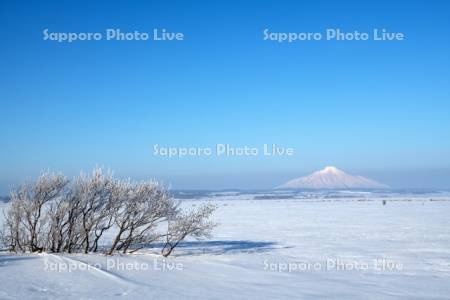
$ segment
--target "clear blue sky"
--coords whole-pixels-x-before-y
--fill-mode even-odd
[[[396,187],[450,187],[450,4],[446,1],[375,1],[371,4],[354,1],[88,1],[36,1],[2,1],[0,8],[1,65],[0,70],[0,194],[27,178],[34,178],[41,171],[47,169],[62,171],[71,176],[97,165],[111,168],[119,175],[141,179],[151,177],[161,179],[177,188],[271,188],[292,177],[303,175],[327,165],[334,165],[349,172],[369,176]],[[295,156],[278,158],[257,157],[241,158],[206,157],[177,159],[153,156],[153,144],[176,147],[186,146],[207,147],[217,143],[258,146],[268,142],[295,148]],[[380,28],[404,33],[407,40],[392,42],[346,42],[324,41],[279,44],[262,40],[264,27],[277,32],[322,31],[327,28],[364,31]],[[149,31],[159,28],[185,33],[183,42],[121,42],[101,41],[65,43],[43,41],[42,31],[45,27],[54,32],[103,32],[107,28],[119,28],[123,31]]]

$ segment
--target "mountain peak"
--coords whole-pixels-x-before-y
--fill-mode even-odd
[[[346,173],[332,166],[328,166],[323,169],[305,177],[301,177],[291,180],[280,186],[277,188],[286,189],[367,189],[388,188],[387,186],[370,179],[360,176],[354,176]]]
[[[342,172],[342,171],[333,166],[326,166],[325,168],[318,172],[327,173],[337,173]]]

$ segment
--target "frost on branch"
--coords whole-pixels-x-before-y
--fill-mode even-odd
[[[166,257],[170,255],[174,249],[183,240],[187,237],[191,236],[198,239],[210,237],[212,230],[216,225],[216,224],[209,220],[216,207],[211,204],[206,204],[198,210],[185,213],[182,212],[177,214],[172,218],[168,220],[168,231],[165,240],[165,244],[162,250],[162,255]]]

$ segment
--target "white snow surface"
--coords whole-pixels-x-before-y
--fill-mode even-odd
[[[224,200],[212,200],[219,205],[214,217],[219,224],[211,241],[189,241],[175,250],[174,256],[164,262],[156,249],[148,249],[132,255],[117,255],[108,258],[100,254],[0,254],[0,299],[317,299],[450,299],[450,202],[448,198],[431,199],[427,195],[411,198],[398,196],[394,198],[344,198],[334,199],[324,198],[307,201],[300,199],[241,200],[228,197]],[[187,207],[197,206],[206,200],[184,200],[183,205]],[[113,260],[115,266],[108,266],[107,260]],[[387,200],[386,205],[382,205],[382,199]],[[134,266],[128,270],[125,266]]]
[[[343,171],[331,166],[328,166],[323,169],[305,177],[300,177],[289,181],[276,188],[283,189],[381,189],[388,188],[388,186],[362,176],[355,176],[348,174]]]

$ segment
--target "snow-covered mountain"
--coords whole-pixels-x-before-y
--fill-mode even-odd
[[[322,170],[315,172],[309,176],[301,177],[291,180],[277,187],[279,189],[354,189],[367,189],[388,188],[388,186],[367,178],[360,176],[354,176],[346,173],[332,166],[327,166]]]

